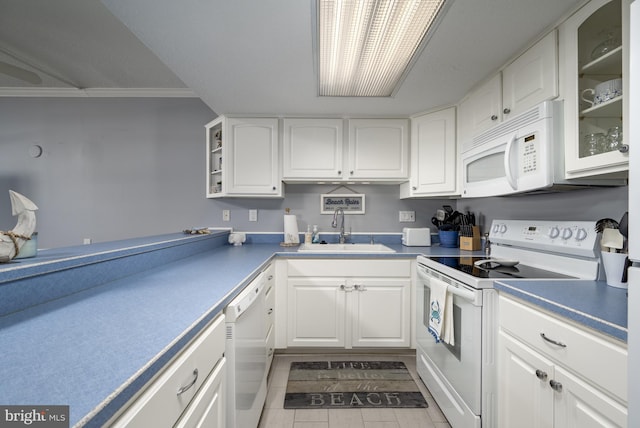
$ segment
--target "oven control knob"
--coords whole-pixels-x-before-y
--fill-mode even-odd
[[[566,227],[568,228],[564,228],[562,232],[562,239],[564,240],[568,240],[573,234],[573,230],[572,232],[571,228]]]
[[[507,226],[506,224],[502,224],[501,226],[500,224],[500,233],[505,233],[507,230]]]
[[[560,235],[560,231],[558,227],[557,226],[553,226],[549,231],[549,237],[552,239],[556,239]]]
[[[500,225],[498,224],[494,224],[492,230],[494,234],[499,232],[500,228]]]
[[[576,231],[576,239],[577,241],[581,241],[587,238],[588,234],[586,230],[587,229],[581,228]]]

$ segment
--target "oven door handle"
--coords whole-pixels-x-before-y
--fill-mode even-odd
[[[513,190],[517,190],[517,180],[514,176],[513,171],[512,159],[514,150],[513,149],[517,140],[517,134],[514,134],[510,141],[506,143],[504,162],[505,174],[507,181],[509,185]]]
[[[472,303],[476,302],[476,293],[472,291],[452,285],[447,287],[447,291],[452,294],[462,298]],[[418,276],[425,281],[430,281],[428,280],[432,277],[426,273],[422,269],[418,268]]]

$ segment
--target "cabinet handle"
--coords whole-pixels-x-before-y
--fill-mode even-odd
[[[546,341],[552,344],[566,349],[567,345],[561,342],[548,338],[544,333],[540,333],[540,336]]]
[[[269,275],[267,279],[269,281],[271,281],[273,279],[273,275]]]
[[[497,115],[493,115],[490,117],[492,121],[496,121],[498,118],[498,116]]]
[[[416,186],[412,186],[412,190],[415,190],[413,191],[417,190],[417,187]]]
[[[347,287],[343,284],[340,285],[340,290],[347,292],[349,292],[353,291],[354,287]],[[356,285],[355,287],[357,287]]]
[[[271,315],[273,312],[274,311],[273,308],[269,308],[267,312],[268,315]]]
[[[559,382],[552,379],[552,380],[549,381],[550,386],[553,390],[558,392],[562,392],[562,384]]]
[[[537,369],[535,373],[537,377],[541,380],[546,380],[548,375],[547,374],[547,373],[539,369]]]
[[[504,108],[503,111],[504,114],[508,114],[512,111],[508,108]]]
[[[272,348],[270,348],[268,353],[268,357],[269,359],[272,355],[273,357],[274,351],[274,349]]]
[[[619,152],[624,153],[628,153],[629,151],[629,145],[627,144],[623,144],[618,148]]]
[[[193,372],[193,379],[189,384],[178,389],[177,394],[177,395],[181,395],[182,394],[192,387],[196,382],[198,377],[198,370],[196,367]]]
[[[357,291],[367,291],[366,287],[363,285],[356,284],[355,286],[354,284],[354,289]]]

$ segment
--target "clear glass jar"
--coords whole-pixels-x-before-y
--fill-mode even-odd
[[[622,126],[615,126],[610,128],[609,127],[605,140],[605,152],[618,150],[622,144]]]
[[[605,140],[605,135],[602,133],[591,133],[584,136],[584,143],[582,147],[582,157],[586,157],[591,156],[602,153],[604,148]]]

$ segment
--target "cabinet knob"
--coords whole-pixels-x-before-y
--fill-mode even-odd
[[[416,186],[412,186],[412,190],[415,190],[413,191],[417,190],[417,187]]]
[[[492,121],[496,121],[498,118],[498,116],[496,115],[492,115],[491,118]]]
[[[504,108],[503,111],[504,114],[508,114],[512,111],[508,108]]]
[[[350,175],[353,175],[354,173],[353,169],[351,172],[350,170]]]
[[[628,153],[629,151],[629,145],[627,144],[623,144],[618,148],[619,152],[624,153]]]
[[[341,175],[342,173],[342,171],[340,170],[336,172],[338,173],[336,174]]]
[[[274,192],[276,190],[276,186],[273,186],[272,189]]]
[[[547,373],[539,369],[537,369],[535,373],[538,378],[542,380],[546,380],[548,375],[547,374]]]
[[[552,380],[549,381],[550,386],[553,390],[558,392],[562,392],[562,384],[559,382],[552,379]]]

